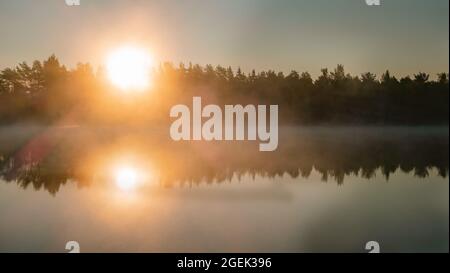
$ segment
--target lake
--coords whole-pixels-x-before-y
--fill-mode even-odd
[[[365,246],[368,241],[378,241],[382,252],[449,252],[449,180],[448,127],[280,127],[279,146],[275,152],[259,152],[258,142],[207,142],[203,141],[173,142],[167,128],[65,127],[27,126],[0,126],[0,252],[65,252],[66,241],[78,241],[82,252],[367,252]]]

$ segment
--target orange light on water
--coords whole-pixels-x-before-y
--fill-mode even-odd
[[[119,166],[115,171],[114,176],[115,182],[118,188],[124,191],[128,191],[136,189],[143,181],[142,180],[142,176],[138,170],[132,167],[128,166]]]

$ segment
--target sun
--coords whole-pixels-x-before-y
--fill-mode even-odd
[[[153,64],[153,60],[149,52],[142,48],[131,46],[125,46],[112,51],[108,56],[106,66],[108,78],[112,83],[114,85],[120,89],[129,91],[132,90],[145,90],[149,88],[151,83],[151,79],[150,75]]]

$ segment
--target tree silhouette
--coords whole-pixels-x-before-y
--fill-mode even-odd
[[[422,72],[398,79],[388,70],[378,78],[375,74],[368,72],[356,77],[347,73],[342,64],[331,70],[324,68],[315,80],[308,72],[292,71],[286,75],[273,70],[245,73],[240,67],[235,71],[230,67],[192,64],[175,66],[170,63],[161,63],[159,67],[152,72],[154,79],[153,90],[146,95],[126,113],[112,113],[106,109],[114,109],[118,112],[126,110],[107,95],[112,87],[105,78],[104,68],[99,68],[97,72],[88,64],[79,64],[71,70],[62,65],[56,56],[52,55],[42,62],[35,60],[31,66],[24,62],[13,68],[6,68],[0,72],[0,99],[2,103],[0,110],[0,122],[14,122],[31,119],[43,122],[51,122],[60,118],[70,111],[77,114],[79,118],[76,122],[111,121],[118,117],[117,121],[129,123],[133,120],[150,121],[167,121],[167,109],[178,103],[189,103],[194,95],[204,96],[206,102],[210,101],[219,104],[279,104],[281,123],[310,124],[406,124],[411,125],[448,124],[449,108],[448,102],[449,88],[448,73],[439,73],[436,80],[431,80],[430,75]],[[139,106],[143,111],[136,111]],[[157,101],[154,94],[158,94]]]

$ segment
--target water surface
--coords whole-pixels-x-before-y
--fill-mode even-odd
[[[248,142],[229,143],[221,142],[172,142],[164,129],[115,128],[11,126],[0,128],[0,251],[64,252],[65,242],[77,240],[84,252],[364,252],[365,243],[374,240],[379,242],[383,252],[448,252],[449,208],[448,158],[448,127],[283,127],[280,132],[279,150],[272,153],[259,152],[258,143]]]

